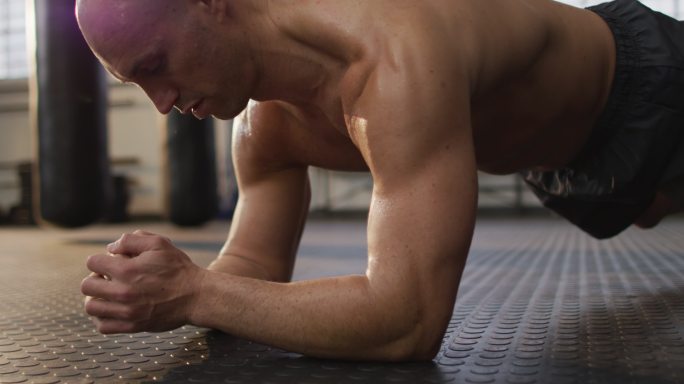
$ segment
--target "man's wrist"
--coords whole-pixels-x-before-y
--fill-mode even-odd
[[[207,318],[206,313],[209,308],[211,308],[211,304],[206,301],[212,297],[211,286],[212,275],[215,273],[207,269],[200,269],[193,288],[192,296],[186,317],[189,324],[201,327],[207,326],[204,319]]]

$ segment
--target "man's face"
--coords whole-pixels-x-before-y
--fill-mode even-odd
[[[185,113],[192,113],[200,119],[212,115],[224,119],[233,118],[246,106],[251,85],[247,60],[240,60],[245,54],[243,47],[218,39],[214,19],[182,1],[176,1],[177,8],[172,7],[161,12],[149,5],[158,1],[134,0],[120,2],[96,0],[92,3],[106,3],[107,10],[94,6],[78,14],[81,28],[92,49],[109,72],[122,81],[134,83],[142,88],[160,112],[166,114],[174,107]],[[167,0],[169,5],[175,2]]]

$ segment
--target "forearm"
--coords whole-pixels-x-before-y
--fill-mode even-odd
[[[430,326],[420,323],[419,306],[409,298],[390,297],[373,289],[366,276],[353,276],[285,284],[268,282],[209,272],[204,277],[202,288],[190,319],[193,324],[220,330],[233,335],[312,356],[328,358],[363,360],[422,360],[432,358],[436,352],[433,347],[422,348],[422,339],[427,333],[424,328]],[[441,340],[443,329],[431,332],[438,335],[437,339]]]

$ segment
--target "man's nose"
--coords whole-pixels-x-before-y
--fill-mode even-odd
[[[178,98],[178,92],[169,87],[161,87],[157,86],[155,87],[143,87],[144,90],[157,109],[161,114],[168,114],[173,108]]]

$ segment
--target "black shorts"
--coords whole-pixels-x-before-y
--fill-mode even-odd
[[[607,104],[587,144],[579,156],[567,167],[552,171],[522,171],[523,177],[545,206],[553,210],[596,238],[607,238],[616,235],[631,225],[652,202],[659,187],[684,178],[684,23],[652,10],[634,0],[620,0],[588,8],[603,18],[613,32],[617,49],[615,76]]]

